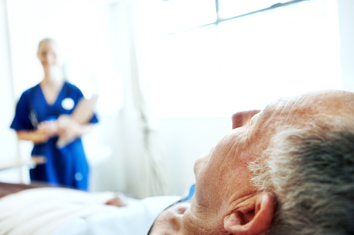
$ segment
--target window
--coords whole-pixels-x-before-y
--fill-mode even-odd
[[[254,0],[250,1],[238,0],[196,1],[171,0],[160,4],[165,4],[164,20],[159,27],[166,35],[159,46],[155,48],[159,53],[151,57],[151,63],[159,63],[159,70],[154,75],[145,78],[148,85],[148,94],[156,114],[161,118],[172,117],[226,117],[237,111],[264,107],[269,102],[279,97],[288,96],[312,90],[341,88],[339,53],[339,43],[335,1],[325,0],[293,1],[283,1],[283,5],[277,1]],[[170,14],[170,7],[176,9],[176,14]],[[215,14],[218,8],[220,17]]]
[[[247,1],[241,0],[217,0],[219,1],[215,4],[218,4],[218,8],[220,17],[223,19],[231,18],[233,17],[242,15],[258,11],[270,8],[270,7],[285,3],[291,2],[292,1],[264,0],[251,0]]]

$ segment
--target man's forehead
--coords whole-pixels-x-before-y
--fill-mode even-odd
[[[282,98],[275,101],[267,105],[255,118],[256,119],[252,121],[253,125],[251,127],[252,131],[251,132],[253,137],[259,139],[270,139],[274,132],[280,128],[292,126],[300,126],[307,122],[308,119],[319,111],[313,110],[312,106],[302,97],[289,98]]]
[[[308,120],[313,120],[315,116],[319,114],[323,116],[341,116],[346,113],[350,113],[354,114],[354,93],[350,92],[332,90],[330,91],[322,91],[305,93],[298,96],[282,98],[271,103],[264,108],[260,114],[261,118],[259,119],[263,122],[269,122],[276,121],[288,124],[302,124],[301,122]]]

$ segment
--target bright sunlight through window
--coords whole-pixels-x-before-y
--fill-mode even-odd
[[[184,1],[171,0],[161,4],[166,4],[164,16],[169,15],[169,7],[174,4],[174,9],[180,9],[180,14],[170,14],[170,18],[166,17],[164,25],[172,23],[175,33],[168,32],[163,45],[159,48],[161,57],[151,59],[160,64],[160,70],[153,79],[149,80],[149,96],[156,114],[160,117],[227,117],[237,111],[251,109],[261,108],[274,99],[313,90],[341,88],[341,82],[339,58],[339,43],[335,1],[325,0],[318,0],[302,1],[240,17],[236,16],[245,12],[232,12],[231,1],[219,1],[220,16],[230,17],[234,14],[234,18],[211,23],[216,14],[211,9],[216,6],[214,1],[205,1],[208,6],[199,21],[191,21],[188,31],[188,18],[193,10],[188,7],[194,7],[194,18],[199,18],[199,10],[203,9],[204,1],[187,1],[196,3],[188,4]],[[245,4],[245,9],[250,6],[243,1],[237,1],[238,4]],[[188,9],[187,17],[181,14]],[[268,1],[271,6],[274,1]],[[260,9],[268,6],[261,5]],[[252,11],[257,9],[248,9]]]

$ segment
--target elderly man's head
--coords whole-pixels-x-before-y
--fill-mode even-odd
[[[333,91],[306,95],[299,97],[294,103],[290,100],[296,108],[291,112],[286,125],[278,127],[277,133],[272,138],[269,148],[263,154],[264,161],[260,160],[250,164],[250,168],[255,175],[252,179],[253,183],[262,191],[272,192],[276,195],[278,207],[273,219],[271,234],[297,234],[301,235],[312,234],[354,234],[354,173],[354,97],[352,93]]]
[[[261,112],[253,111],[235,114],[233,118],[233,130],[218,143],[209,155],[198,160],[195,165],[196,189],[190,208],[185,209],[180,217],[174,217],[175,234],[325,234],[354,234],[353,218],[354,204],[354,93],[339,91],[328,91],[306,94],[288,99],[281,99],[269,105]]]

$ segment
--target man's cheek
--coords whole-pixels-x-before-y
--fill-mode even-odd
[[[205,195],[205,191],[209,189],[208,188],[210,184],[210,175],[206,174],[208,173],[205,169],[205,168],[200,165],[201,166],[197,169],[195,170],[197,171],[196,178],[196,191],[199,192],[204,192]]]
[[[248,165],[249,163],[254,161],[257,160],[257,155],[253,154],[250,154],[244,151],[242,151],[239,156],[239,161],[238,161],[240,165]]]
[[[204,207],[208,207],[210,203],[210,199],[212,198],[210,194],[210,190],[208,189],[207,185],[206,185],[202,182],[197,182],[196,187],[195,195],[194,196],[196,197],[198,204],[199,205]]]

